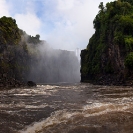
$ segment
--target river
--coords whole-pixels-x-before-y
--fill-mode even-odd
[[[106,86],[87,84],[77,83],[79,84],[63,84],[43,85],[39,85],[35,88],[18,88],[7,90],[0,91],[0,133],[133,133],[133,87],[123,86]]]

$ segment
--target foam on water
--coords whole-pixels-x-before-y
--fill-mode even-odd
[[[41,131],[43,132],[44,130],[50,127],[54,127],[56,125],[68,123],[69,120],[70,122],[70,120],[74,122],[74,119],[77,119],[79,117],[83,119],[84,118],[95,116],[98,116],[106,114],[112,112],[117,112],[122,111],[120,112],[124,111],[129,112],[131,111],[128,111],[128,109],[133,108],[133,104],[129,103],[120,104],[108,103],[92,103],[91,105],[87,105],[83,106],[82,110],[81,111],[69,112],[66,110],[62,110],[54,112],[50,117],[40,122],[36,123],[34,123],[34,124],[30,126],[26,129],[22,131],[19,132],[22,133],[41,133]],[[94,124],[93,127],[95,126]]]
[[[49,126],[55,125],[60,123],[64,123],[73,116],[79,114],[76,112],[72,113],[68,112],[65,110],[60,110],[62,111],[57,111],[52,114],[51,115],[50,117],[45,120],[41,121],[42,122],[35,123],[32,125],[28,127],[26,127],[28,128],[22,131],[19,132],[22,133],[35,133],[40,131],[45,128]]]

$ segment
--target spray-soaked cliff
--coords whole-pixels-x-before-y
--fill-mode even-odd
[[[42,41],[40,43],[35,46],[30,45],[30,44],[28,45],[29,49],[31,49],[36,53],[32,54],[32,57],[29,63],[30,67],[30,70],[28,75],[27,75],[29,80],[32,80],[38,83],[48,83],[67,82],[80,82],[80,63],[77,58],[74,51],[70,51],[54,49],[50,48],[48,44],[46,42]]]
[[[0,87],[14,87],[24,85],[27,81],[32,80],[36,82],[50,83],[51,82],[79,82],[80,80],[80,64],[74,52],[67,51],[63,50],[55,50],[49,47],[46,41],[39,40],[40,36],[38,33],[35,37],[28,35],[23,31],[19,29],[17,25],[15,20],[10,17],[3,17],[1,18],[0,19]]]
[[[104,84],[132,84],[133,72],[133,5],[132,1],[128,0],[120,0],[108,3],[107,3],[105,7],[102,2],[100,3],[99,8],[100,9],[93,22],[95,30],[95,32],[91,38],[90,39],[88,45],[86,49],[81,51],[81,81],[84,82],[90,82]]]

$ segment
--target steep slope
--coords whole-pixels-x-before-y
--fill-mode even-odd
[[[23,78],[25,78],[26,77],[24,71],[26,71],[26,67],[24,67],[27,63],[26,57],[27,58],[29,53],[25,52],[24,45],[19,45],[20,39],[21,41],[21,36],[20,31],[17,25],[15,20],[9,17],[9,18],[5,17],[0,18],[0,87],[5,87],[14,86],[14,87],[19,85],[19,86],[23,84]]]
[[[100,84],[132,84],[133,70],[133,5],[132,1],[128,0],[124,0],[122,1],[118,0],[113,2],[107,3],[105,7],[102,2],[100,3],[99,8],[100,9],[93,22],[95,30],[95,32],[91,38],[90,39],[88,45],[86,49],[81,51],[81,81],[84,82],[94,82]]]
[[[35,37],[26,34],[23,30],[19,29],[14,19],[10,17],[5,17],[0,18],[0,88],[12,87],[16,87],[25,85],[28,81],[32,80],[36,82],[50,83],[53,82],[79,82],[80,80],[80,67],[79,62],[74,52],[67,51],[63,50],[55,50],[49,47],[45,40],[44,41],[40,40],[40,35],[37,34]]]

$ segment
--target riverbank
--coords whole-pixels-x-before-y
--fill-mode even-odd
[[[132,81],[133,78],[131,77],[127,77],[127,79],[122,79],[120,80],[119,76],[117,79],[117,75],[111,76],[113,75],[101,75],[103,76],[99,76],[101,77],[97,79],[98,78],[92,78],[92,79],[89,77],[84,76],[83,78],[83,75],[81,79],[81,83],[90,83],[96,85],[102,85],[113,86],[111,85],[120,86],[133,86],[133,79]]]

